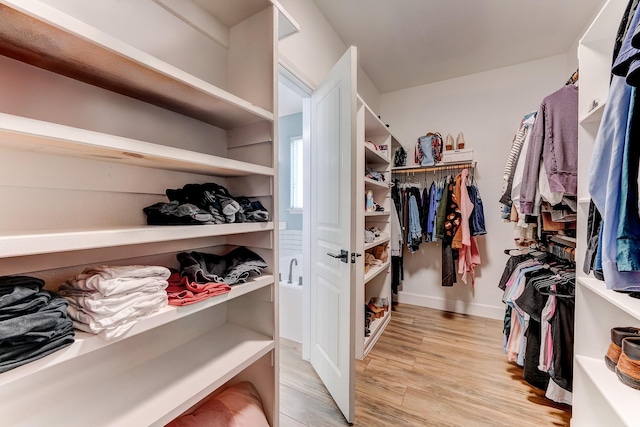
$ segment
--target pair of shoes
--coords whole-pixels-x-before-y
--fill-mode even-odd
[[[464,136],[462,132],[459,132],[455,143],[454,145],[454,140],[452,135],[447,133],[445,145],[445,150],[447,151],[464,149],[465,145],[465,141]]]
[[[385,243],[375,246],[371,251],[372,254],[375,258],[376,259],[381,261],[381,263],[385,263],[388,259],[388,252],[387,250],[388,244],[386,241]]]
[[[605,356],[605,362],[608,368],[615,371],[620,381],[624,384],[635,389],[640,389],[640,328],[630,327],[617,327],[611,329],[611,342]]]

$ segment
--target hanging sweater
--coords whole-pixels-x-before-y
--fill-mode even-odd
[[[544,163],[548,177],[550,190],[554,192],[561,192],[571,195],[575,195],[577,191],[577,162],[578,132],[578,87],[570,83],[543,99],[538,111],[532,133],[530,145],[526,155],[526,159],[521,190],[521,198],[520,202],[521,214],[532,214],[535,201],[541,158]]]

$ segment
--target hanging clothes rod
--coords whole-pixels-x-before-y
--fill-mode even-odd
[[[471,162],[457,163],[447,164],[443,164],[432,166],[410,166],[396,167],[392,168],[392,174],[400,174],[420,172],[436,172],[442,170],[455,170],[469,168],[474,169],[477,162],[473,161]]]

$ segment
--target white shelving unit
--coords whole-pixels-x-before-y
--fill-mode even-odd
[[[640,426],[640,419],[634,409],[640,397],[640,392],[625,385],[605,366],[604,357],[609,345],[611,328],[622,326],[637,326],[640,322],[640,301],[623,294],[608,290],[605,283],[583,273],[581,268],[584,261],[589,201],[587,180],[592,151],[605,107],[609,86],[612,55],[615,36],[627,2],[623,0],[609,0],[581,39],[578,50],[580,77],[579,120],[579,145],[578,218],[576,262],[578,273],[576,284],[575,338],[574,351],[573,416],[571,425],[575,427],[605,426]],[[598,105],[594,109],[594,100]]]
[[[390,197],[391,165],[392,149],[398,144],[385,125],[362,99],[358,97],[357,141],[361,148],[356,167],[364,175],[366,166],[384,175],[385,183],[364,177],[357,187],[356,198],[362,201],[362,215],[356,225],[358,253],[363,253],[380,245],[387,244],[388,259],[382,266],[371,266],[365,274],[363,261],[358,261],[356,276],[360,278],[356,284],[356,358],[363,359],[371,349],[390,320],[392,296],[391,290],[390,253],[388,246],[390,239],[390,215],[393,204]],[[374,297],[388,298],[389,309],[384,316],[373,320],[369,326],[370,334],[365,337],[365,305]],[[383,211],[365,212],[365,195],[366,191],[372,191],[374,201],[385,209]],[[377,225],[383,235],[371,243],[364,243],[364,229]],[[377,146],[386,146],[386,151],[377,151],[364,142],[371,141]]]
[[[262,256],[269,266],[262,275],[232,287],[231,292],[189,306],[165,308],[138,323],[122,336],[109,341],[77,330],[74,344],[43,358],[0,374],[0,417],[2,425],[72,425],[80,422],[87,425],[164,425],[228,384],[248,380],[258,388],[269,424],[279,425],[277,291],[274,278],[278,277],[277,204],[277,128],[276,93],[278,22],[288,16],[278,3],[267,0],[227,3],[159,0],[85,2],[81,0],[0,1],[0,89],[0,155],[4,161],[0,173],[0,195],[13,206],[0,214],[0,273],[30,275],[44,279],[46,288],[54,291],[64,281],[92,265],[162,265],[179,269],[176,254],[182,251],[225,253],[236,246],[246,246]],[[225,186],[231,194],[259,200],[269,211],[271,222],[181,226],[148,226],[142,208],[166,200],[165,189],[208,182]],[[287,31],[295,31],[296,25],[290,22]]]

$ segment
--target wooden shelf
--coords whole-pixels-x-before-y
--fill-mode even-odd
[[[13,149],[99,160],[105,160],[138,166],[227,177],[236,176],[259,175],[273,176],[275,169],[239,161],[141,141],[27,118],[0,113],[0,146]]]
[[[388,189],[390,188],[388,183],[377,181],[373,179],[365,177],[364,180],[365,184],[365,188],[375,188]]]
[[[365,217],[379,217],[391,215],[389,211],[375,211],[373,212],[365,212]]]
[[[371,350],[391,319],[391,310],[389,309],[382,318],[378,318],[373,320],[370,325],[370,335],[364,338],[364,357]]]
[[[367,164],[388,164],[390,163],[389,159],[382,154],[378,151],[376,151],[365,144],[365,157]]]
[[[637,403],[640,399],[640,391],[627,386],[618,379],[616,373],[609,370],[604,361],[593,358],[578,355],[575,359],[578,368],[583,370],[596,388],[601,394],[615,414],[628,426],[637,425],[638,421]]]
[[[599,123],[603,117],[603,113],[605,108],[606,102],[603,102],[595,108],[580,118],[579,122],[580,124],[595,123]]]
[[[366,250],[390,241],[390,236],[386,236],[388,237],[384,237],[378,238],[373,241],[369,243],[365,243],[364,246],[364,250]]]
[[[388,272],[388,268],[390,264],[390,261],[388,261],[383,264],[379,266],[370,266],[369,270],[364,276],[364,281],[365,285],[375,277],[381,273],[386,272]]]
[[[265,120],[274,121],[273,112],[267,111],[129,45],[97,29],[40,2],[26,2],[15,0],[3,0],[0,6],[0,54],[96,86],[183,114],[224,129],[231,129]],[[264,8],[271,3],[264,0]]]
[[[240,223],[208,225],[173,226],[138,226],[75,230],[49,230],[13,233],[0,233],[0,258],[12,257],[98,248],[190,239],[265,231],[274,229],[274,222],[264,222],[260,223]]]
[[[233,285],[231,291],[226,294],[213,297],[203,301],[187,306],[167,306],[150,316],[139,321],[128,331],[120,337],[108,341],[96,335],[76,330],[75,342],[70,346],[43,358],[1,374],[0,379],[0,387],[73,359],[105,348],[116,343],[158,327],[243,296],[251,292],[274,284],[274,275],[261,275],[247,282]]]
[[[640,321],[640,300],[629,296],[627,294],[614,291],[606,288],[605,282],[599,280],[591,277],[577,277],[577,283],[595,293],[619,309],[634,317]]]
[[[466,161],[462,162],[438,163],[432,166],[409,165],[409,166],[392,167],[392,173],[398,173],[421,172],[433,172],[441,170],[461,169],[468,168],[475,168],[476,162],[474,161]]]
[[[35,411],[23,414],[23,425],[49,425],[52,420],[65,421],[68,426],[79,420],[91,420],[91,425],[137,425],[141,426],[164,425],[176,417],[249,366],[274,349],[274,342],[271,338],[233,324],[224,324],[208,333],[130,369],[95,383],[75,395],[73,399],[61,399],[54,405],[47,405],[47,411]],[[108,404],[98,405],[94,403],[108,398]],[[74,390],[65,390],[71,394]]]

